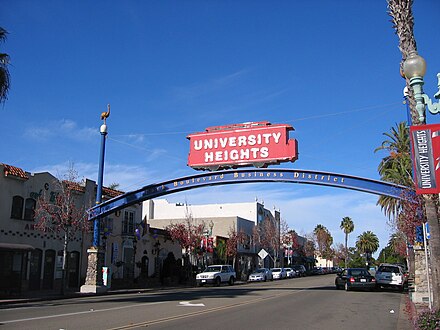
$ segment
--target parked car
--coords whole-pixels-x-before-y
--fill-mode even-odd
[[[401,291],[403,291],[407,278],[403,269],[399,265],[393,264],[381,264],[377,270],[375,275],[378,286],[383,287],[392,287],[397,288]]]
[[[256,281],[262,281],[273,280],[272,272],[270,269],[266,268],[258,268],[250,274],[248,280],[249,282]]]
[[[291,268],[293,268],[297,274],[297,277],[301,277],[306,276],[307,272],[305,266],[303,265],[295,265]]]
[[[409,272],[407,267],[406,264],[401,263],[397,263],[395,264],[399,266],[399,268],[400,266],[402,270],[405,278],[405,284],[408,280],[409,276]]]
[[[371,290],[375,289],[376,285],[376,281],[375,277],[370,274],[367,269],[361,268],[348,268],[336,275],[335,283],[336,289],[340,289],[344,288],[347,291],[354,289],[366,289]]]
[[[206,268],[203,272],[196,275],[196,282],[199,287],[205,284],[214,284],[218,286],[222,283],[226,282],[230,285],[234,284],[236,277],[236,273],[231,265],[211,265]]]
[[[331,272],[335,274],[342,272],[342,268],[337,266],[333,266],[335,267],[331,267]]]
[[[322,267],[314,267],[312,270],[312,275],[320,275],[324,274]]]
[[[286,273],[286,277],[288,278],[292,278],[297,277],[296,272],[291,268],[285,268]]]
[[[284,268],[272,268],[271,270],[273,275],[273,279],[283,279],[287,278],[287,274]]]

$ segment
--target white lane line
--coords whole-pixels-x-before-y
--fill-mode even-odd
[[[206,306],[202,303],[192,303],[188,301],[184,301],[179,303],[179,306],[192,307],[203,307]]]
[[[156,302],[152,303],[136,304],[119,307],[117,307],[95,310],[96,309],[91,309],[87,311],[60,314],[52,315],[37,317],[20,319],[5,321],[0,321],[1,324],[8,324],[22,322],[37,320],[47,319],[78,315],[85,314],[93,313],[104,312],[115,310],[119,310],[124,309],[136,307],[161,304],[168,303],[167,301],[163,302]]]

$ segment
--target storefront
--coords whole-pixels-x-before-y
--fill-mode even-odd
[[[26,290],[28,285],[27,276],[28,253],[35,249],[31,245],[7,243],[0,243],[0,293],[5,294],[19,294],[22,290]]]

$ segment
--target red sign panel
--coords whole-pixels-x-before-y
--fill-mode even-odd
[[[190,140],[190,150],[188,158],[188,166],[197,169],[206,169],[215,170],[225,168],[235,168],[241,166],[246,166],[253,165],[257,167],[265,167],[270,164],[278,164],[281,162],[294,162],[297,158],[297,143],[295,139],[289,139],[289,131],[293,131],[293,127],[285,124],[275,124],[273,125],[268,122],[253,122],[251,123],[237,124],[207,128],[205,132],[191,134],[186,137]]]
[[[438,173],[440,166],[440,124],[434,124],[430,125],[410,126],[410,132],[412,151],[412,157],[415,175],[414,175],[416,190],[416,194],[431,194],[440,193],[440,173]]]

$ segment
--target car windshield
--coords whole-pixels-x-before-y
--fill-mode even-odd
[[[365,276],[370,275],[367,270],[361,269],[354,269],[350,270],[350,275],[355,276]]]
[[[273,268],[272,271],[275,272],[279,272],[282,270],[279,268]]]
[[[378,272],[396,273],[400,273],[400,271],[399,267],[395,266],[380,266],[378,270]]]
[[[265,271],[265,269],[257,269],[253,272],[256,273],[264,273]]]
[[[221,266],[208,266],[205,270],[204,272],[217,272],[221,271]]]

